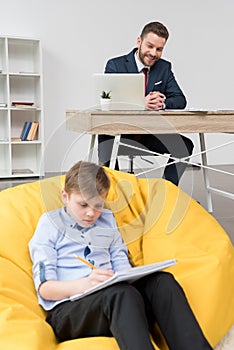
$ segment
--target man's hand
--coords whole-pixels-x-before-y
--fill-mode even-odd
[[[165,105],[165,101],[166,97],[165,95],[159,92],[153,91],[154,92],[150,92],[145,98],[145,104],[146,108],[150,109],[151,110],[159,110],[164,109]]]

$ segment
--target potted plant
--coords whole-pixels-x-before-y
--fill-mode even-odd
[[[108,110],[110,109],[111,101],[111,91],[105,91],[103,90],[100,96],[100,101],[101,109],[104,110]]]

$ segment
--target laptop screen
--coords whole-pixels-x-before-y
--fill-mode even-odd
[[[145,110],[144,88],[144,74],[131,74],[126,73],[124,74],[120,73],[116,74],[116,73],[111,74],[97,73],[93,75],[93,87],[95,103],[97,106],[100,105],[100,97],[103,91],[111,91],[111,110]]]

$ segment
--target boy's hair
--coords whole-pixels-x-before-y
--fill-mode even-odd
[[[92,198],[96,196],[100,196],[108,192],[110,185],[110,181],[103,167],[90,162],[83,161],[79,161],[79,162],[72,166],[72,168],[67,172],[65,181],[65,185],[64,189],[69,195],[72,193],[80,193],[89,198]]]
[[[151,22],[147,24],[146,24],[143,29],[140,36],[142,40],[148,33],[152,32],[160,37],[165,38],[167,42],[168,36],[169,38],[169,33],[167,29],[162,23],[158,22]]]

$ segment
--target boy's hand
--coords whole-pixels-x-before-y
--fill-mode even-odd
[[[67,298],[75,294],[82,293],[89,289],[106,280],[113,276],[114,272],[110,270],[100,269],[93,269],[90,275],[86,277],[76,280],[63,281],[51,280],[42,283],[39,289],[39,292],[42,297],[47,300],[58,300],[62,299]]]
[[[113,276],[114,272],[112,270],[98,269],[93,269],[92,273],[88,276],[88,278],[90,282],[90,287],[92,287],[102,282],[103,282]]]

